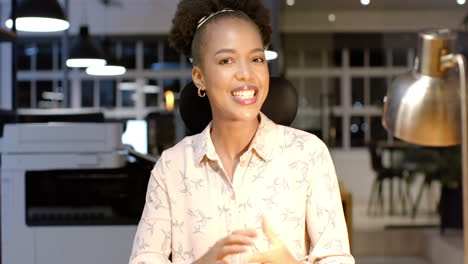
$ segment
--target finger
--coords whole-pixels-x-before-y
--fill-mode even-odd
[[[247,252],[247,248],[245,246],[233,245],[226,245],[228,246],[223,246],[217,257],[218,260],[221,260],[230,255],[238,254],[242,253]]]
[[[234,234],[243,235],[251,237],[256,237],[257,235],[257,231],[254,229],[246,229],[244,230],[236,230],[231,233]]]
[[[269,259],[270,253],[269,251],[265,251],[267,252],[257,253],[252,255],[247,258],[247,263],[266,263],[271,262]]]
[[[278,242],[279,238],[277,234],[275,233],[270,224],[269,221],[266,216],[263,217],[262,226],[263,231],[269,240],[269,241],[273,243]]]
[[[223,242],[224,245],[240,245],[253,246],[254,244],[254,243],[251,237],[249,237],[241,235],[230,235],[226,237]]]
[[[217,264],[228,264],[230,263],[226,260],[218,260],[214,263]]]

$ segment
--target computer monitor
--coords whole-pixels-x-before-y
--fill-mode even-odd
[[[122,140],[123,144],[126,144],[132,146],[134,150],[140,153],[144,154],[148,154],[148,135],[147,120],[127,120],[126,123],[125,130],[122,136]]]

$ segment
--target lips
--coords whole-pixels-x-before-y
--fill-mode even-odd
[[[238,103],[245,105],[253,104],[255,103],[257,99],[258,89],[256,86],[249,85],[245,85],[234,89],[231,91],[231,95],[234,100]]]

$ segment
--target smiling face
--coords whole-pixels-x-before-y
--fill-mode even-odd
[[[203,33],[200,61],[200,64],[193,67],[192,76],[195,84],[207,93],[212,110],[214,120],[245,121],[256,119],[268,93],[269,79],[269,74],[260,33],[254,24],[246,20],[234,17],[224,17],[207,25]]]

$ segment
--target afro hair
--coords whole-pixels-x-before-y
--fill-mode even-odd
[[[169,43],[176,51],[189,57],[196,57],[196,54],[192,54],[192,45],[197,28],[198,21],[202,18],[220,10],[227,8],[240,11],[246,15],[258,28],[262,38],[264,46],[266,47],[270,44],[271,38],[271,31],[269,10],[263,6],[261,0],[182,0],[179,4],[172,22],[173,24],[169,36]]]

